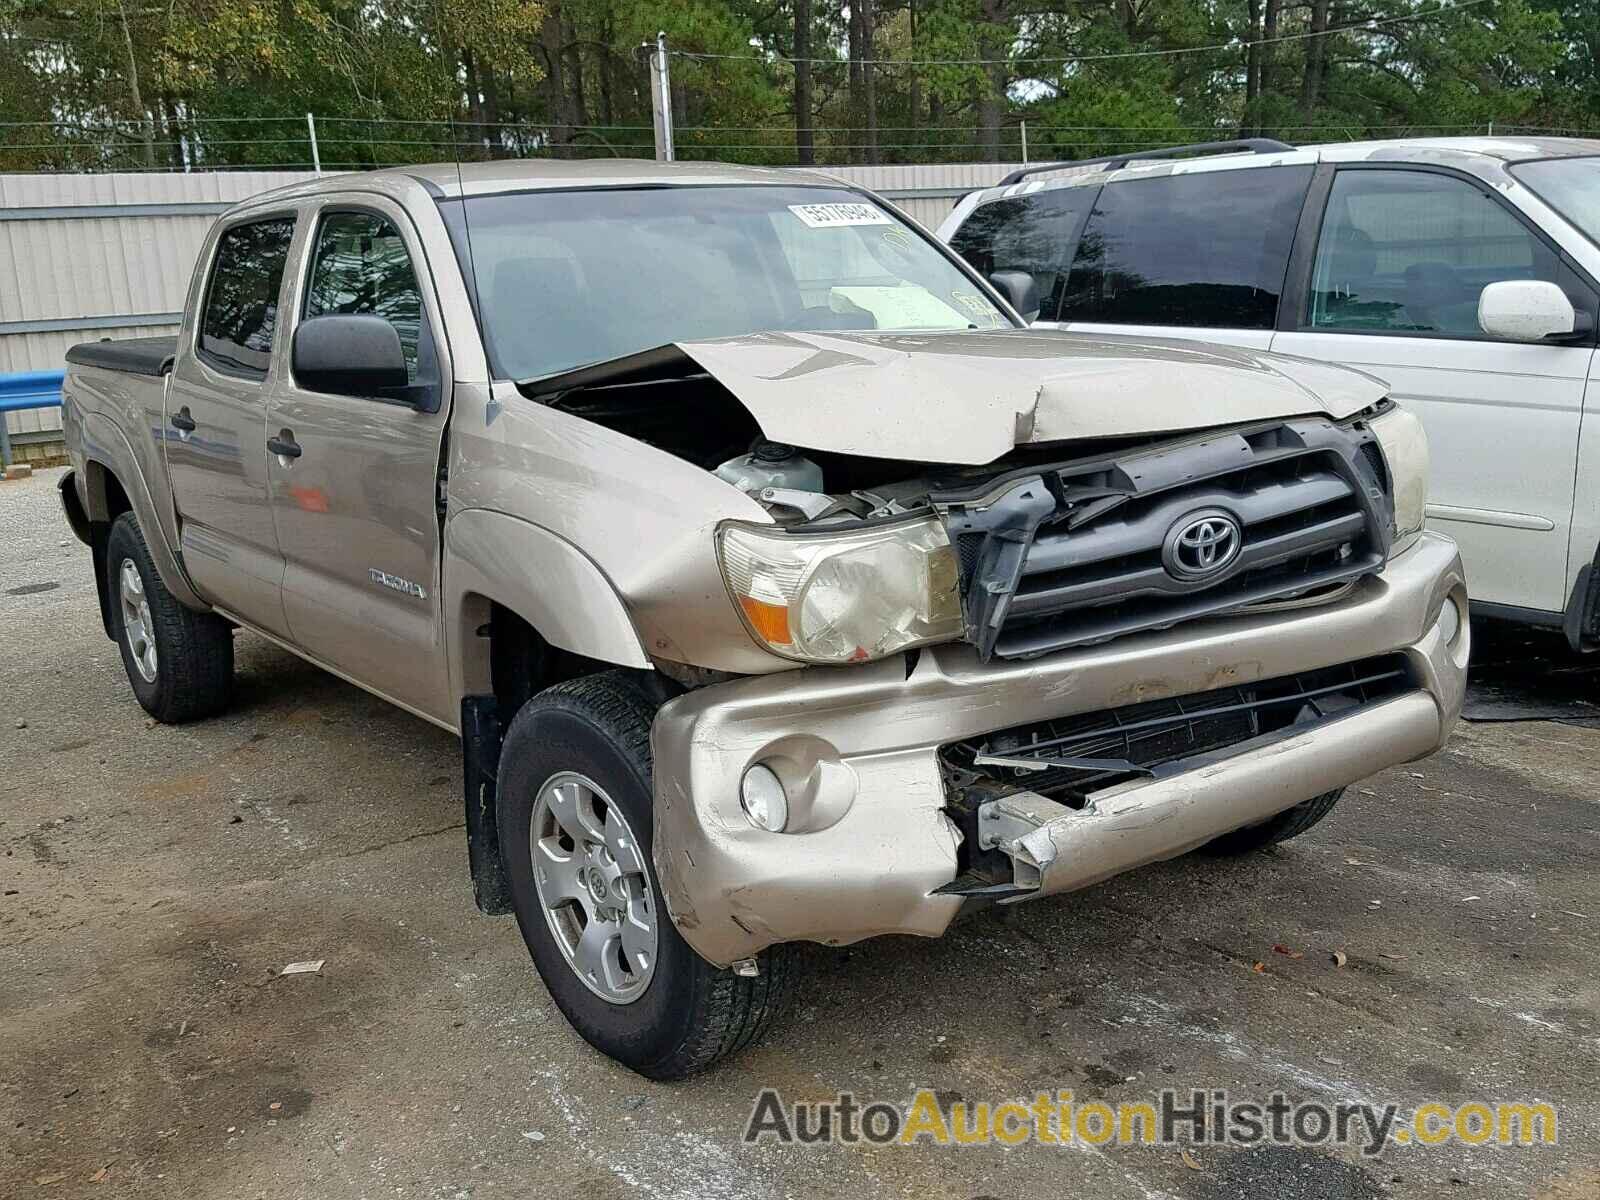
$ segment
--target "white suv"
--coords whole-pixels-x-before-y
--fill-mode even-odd
[[[999,283],[1038,309],[1036,325],[1099,334],[1177,337],[1255,347],[1360,368],[1389,382],[1394,398],[1423,418],[1434,462],[1427,517],[1461,545],[1475,610],[1565,630],[1575,647],[1600,639],[1600,583],[1593,568],[1600,543],[1600,358],[1596,352],[1596,315],[1600,308],[1600,140],[1452,137],[1298,148],[1260,139],[1026,169],[962,200],[938,234],[986,276],[1011,271]]]

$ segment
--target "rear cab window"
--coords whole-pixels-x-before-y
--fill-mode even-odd
[[[1061,321],[1266,330],[1275,326],[1297,222],[1313,172],[1311,164],[1171,174],[1109,183],[1101,190],[1074,253],[1060,312]]]
[[[231,226],[218,239],[200,325],[198,340],[198,355],[214,368],[248,377],[263,378],[268,370],[276,325],[282,280],[295,227],[294,217],[283,215]]]

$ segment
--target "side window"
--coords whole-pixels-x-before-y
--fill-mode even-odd
[[[269,366],[281,284],[294,226],[293,218],[281,217],[231,227],[219,237],[204,307],[199,338],[199,353],[225,369],[264,376]]]
[[[1296,225],[1313,169],[1308,165],[1180,173],[1113,183],[1103,188],[1076,249],[1060,319],[1072,321],[1244,329],[1274,328]]]
[[[380,316],[396,328],[406,358],[409,382],[416,383],[424,317],[420,289],[405,242],[392,222],[380,214],[365,212],[338,212],[324,216],[319,228],[304,303],[304,318],[333,314],[367,314]]]
[[[1085,214],[1098,188],[1086,186],[1051,190],[993,201],[977,207],[951,238],[950,247],[986,278],[998,270],[1025,271],[1034,277],[1041,301],[1040,319],[1056,321],[1067,279],[1066,261]]]
[[[1559,280],[1558,256],[1481,188],[1457,178],[1429,171],[1341,170],[1330,191],[1315,258],[1306,324],[1312,328],[1366,333],[1407,332],[1462,337],[1482,336],[1477,321],[1478,298],[1485,284],[1503,280]]]

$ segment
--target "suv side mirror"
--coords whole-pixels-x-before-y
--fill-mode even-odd
[[[383,318],[367,314],[329,314],[302,321],[296,329],[292,340],[292,367],[298,385],[310,391],[364,397],[378,397],[407,388],[409,382],[406,360],[396,329]]]
[[[1488,284],[1481,292],[1478,307],[1478,323],[1483,332],[1492,337],[1523,342],[1561,340],[1586,334],[1592,326],[1589,320],[1581,321],[1569,299],[1558,285],[1552,282],[1535,280],[1510,280]]]
[[[1041,306],[1037,284],[1033,276],[1027,272],[1011,270],[1003,270],[990,273],[988,280],[1025,320],[1031,322],[1039,316]]]

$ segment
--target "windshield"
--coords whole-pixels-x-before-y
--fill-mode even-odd
[[[941,250],[888,211],[847,189],[750,185],[528,192],[440,202],[465,272],[475,277],[478,311],[495,377],[529,380],[673,342],[770,331],[927,330],[1010,327],[1011,322]]]
[[[1516,177],[1598,246],[1600,246],[1600,156],[1532,161],[1515,165],[1511,169]]]

